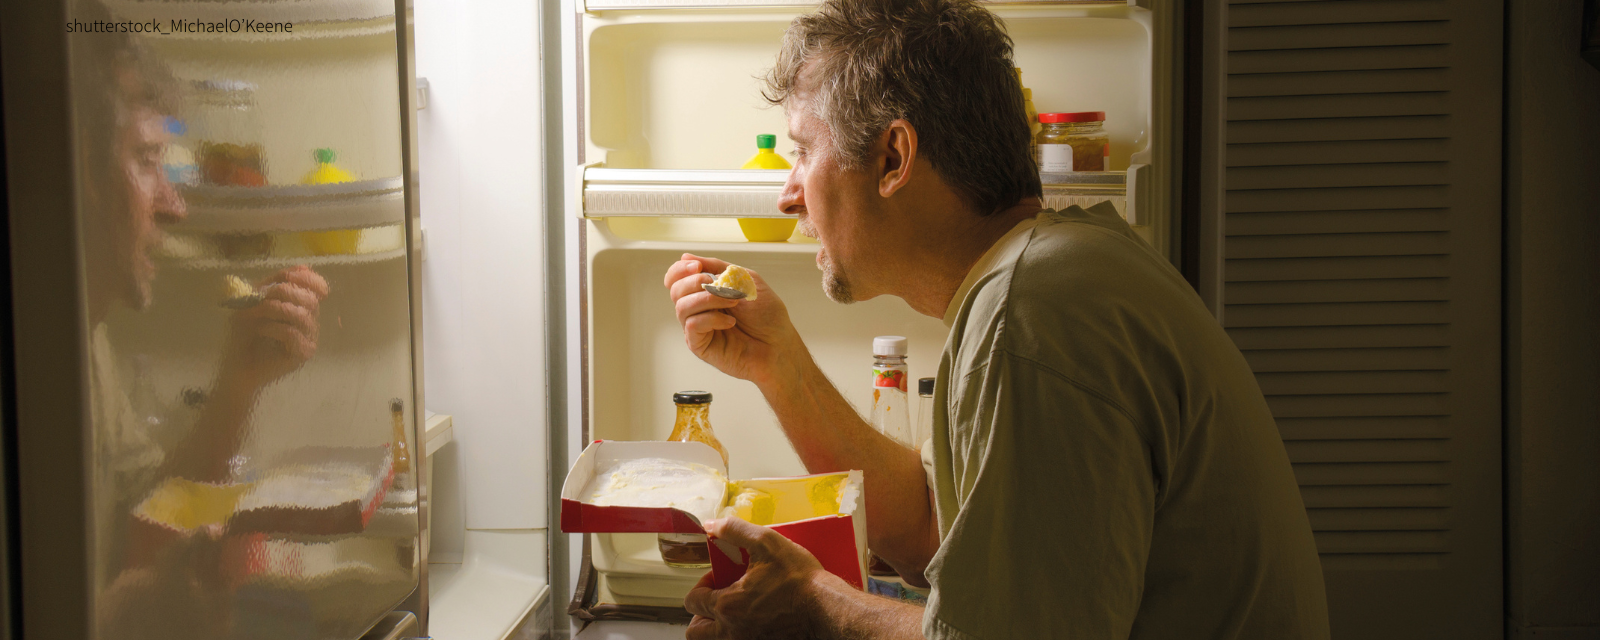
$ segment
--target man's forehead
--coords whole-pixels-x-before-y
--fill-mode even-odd
[[[816,128],[820,123],[810,108],[810,104],[800,95],[796,95],[784,104],[785,114],[788,127],[787,137],[796,142],[809,142],[814,139]]]

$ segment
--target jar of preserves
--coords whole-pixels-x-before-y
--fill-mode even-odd
[[[1109,169],[1106,162],[1109,155],[1109,136],[1103,126],[1105,118],[1104,112],[1077,112],[1073,113],[1047,113],[1038,115],[1042,126],[1036,138],[1039,168],[1042,173],[1063,173],[1077,171],[1104,171]]]
[[[728,460],[728,453],[715,435],[709,420],[709,408],[713,395],[705,391],[692,390],[673,393],[673,398],[677,411],[675,425],[668,440],[679,442],[699,442],[709,445],[719,453],[726,467]],[[704,568],[710,566],[710,554],[706,536],[701,534],[663,533],[658,535],[658,548],[666,565],[681,568]]]

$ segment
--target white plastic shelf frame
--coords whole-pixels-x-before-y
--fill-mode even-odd
[[[778,200],[789,172],[782,170],[662,170],[589,167],[584,170],[583,216],[587,218],[638,217],[759,218],[787,218],[778,208]],[[1132,221],[1137,219],[1127,211],[1128,171],[1044,174],[1044,206],[1057,209],[1075,205],[1088,207],[1103,201],[1110,201]]]

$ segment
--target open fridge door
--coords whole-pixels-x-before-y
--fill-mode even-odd
[[[16,380],[17,486],[21,556],[34,560],[21,569],[21,628],[29,638],[358,638],[376,626],[407,635],[422,633],[423,509],[413,285],[406,124],[408,67],[398,55],[403,15],[392,0],[340,2],[141,2],[118,0],[64,0],[5,7],[6,23],[40,37],[7,40],[5,54],[7,188],[13,203],[28,202],[28,216],[13,215],[10,245]]]

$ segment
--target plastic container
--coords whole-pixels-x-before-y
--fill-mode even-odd
[[[323,231],[303,232],[299,235],[313,254],[320,255],[348,255],[355,254],[358,247],[361,229],[341,229]],[[328,148],[319,148],[312,153],[318,167],[302,176],[301,185],[316,185],[333,184],[354,181],[357,177],[333,164],[337,158],[333,150]]]
[[[1079,171],[1107,171],[1106,160],[1109,156],[1109,136],[1103,126],[1105,118],[1104,112],[1078,112],[1074,113],[1047,113],[1038,115],[1042,126],[1035,138],[1038,150],[1037,159],[1041,173],[1065,173]]]
[[[742,232],[749,242],[786,242],[792,235],[797,224],[797,218],[782,219],[768,218],[739,218],[738,222]],[[743,169],[767,169],[784,170],[792,168],[790,164],[775,152],[776,136],[772,134],[757,134],[757,153],[740,168]]]
[[[264,136],[262,119],[255,100],[256,85],[240,81],[219,79],[192,82],[191,87],[194,103],[194,117],[187,128],[186,139],[180,143],[197,153],[200,182],[209,185],[259,187],[267,185],[267,168],[264,163],[262,144]]]

